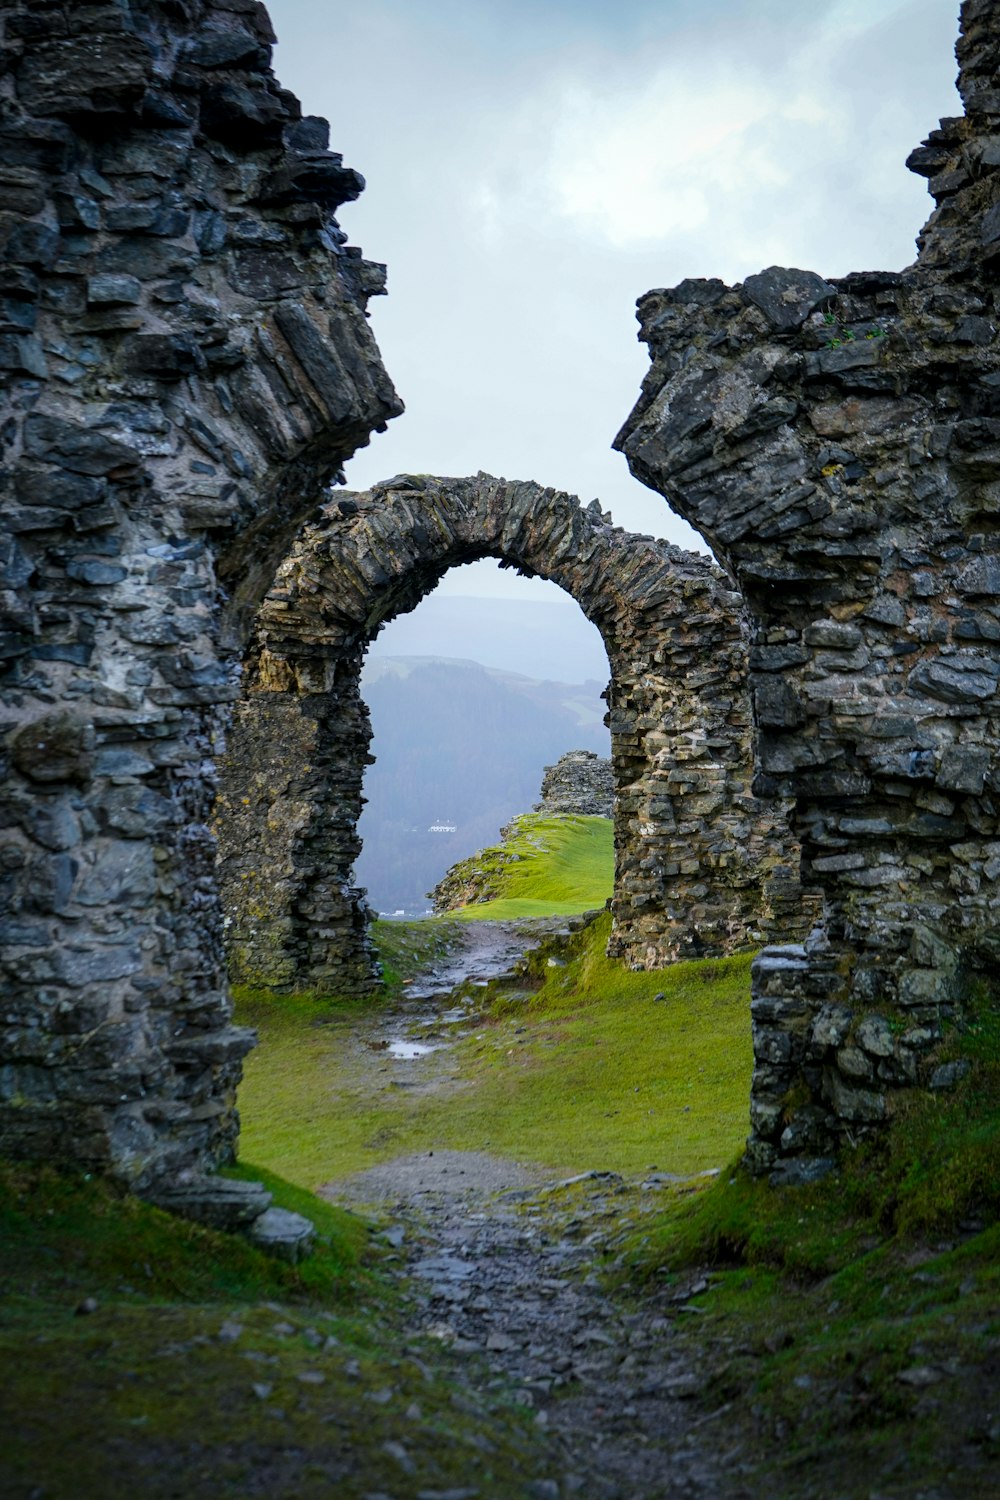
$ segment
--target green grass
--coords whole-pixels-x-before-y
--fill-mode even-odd
[[[491,988],[481,1025],[455,1047],[437,1055],[437,1088],[429,1094],[394,1088],[359,1032],[359,1007],[319,1007],[314,1000],[242,994],[237,1019],[258,1028],[261,1045],[249,1056],[240,1097],[244,1150],[291,1180],[310,1188],[402,1153],[439,1148],[482,1150],[571,1172],[592,1168],[641,1173],[652,1166],[683,1174],[721,1165],[735,1154],[745,1137],[750,1068],[749,1013],[749,957],[681,964],[659,973],[634,973],[603,955],[611,919],[605,913],[557,950],[551,943],[533,956],[528,980]]]
[[[490,898],[456,909],[453,915],[466,919],[511,920],[540,916],[577,914],[602,907],[613,892],[614,870],[613,820],[595,816],[527,814],[513,821],[512,834],[503,844],[489,847],[449,871],[457,885],[469,881]]]
[[[1000,1010],[986,995],[970,996],[968,1018],[940,1048],[942,1058],[969,1057],[974,1070],[953,1094],[914,1093],[901,1104],[887,1133],[846,1156],[836,1174],[813,1186],[776,1191],[734,1167],[704,1190],[676,1194],[665,1211],[621,1227],[616,1275],[636,1285],[671,1287],[709,1266],[711,1288],[696,1300],[701,1360],[713,1369],[709,1401],[732,1404],[751,1444],[771,1439],[774,1491],[795,1500],[821,1493],[867,1497],[878,1474],[880,1496],[948,1493],[992,1497],[1000,1464],[1000,1423],[997,1419],[1000,1310]]]
[[[371,927],[372,937],[382,964],[384,993],[388,997],[394,997],[400,992],[405,982],[429,966],[434,960],[445,957],[455,942],[455,924],[447,916],[433,921],[423,920],[416,921],[376,920]]]
[[[241,1500],[250,1494],[284,1500],[359,1499],[374,1492],[409,1495],[468,1484],[497,1500],[523,1492],[526,1478],[545,1471],[526,1420],[501,1395],[479,1401],[435,1344],[404,1337],[396,1300],[371,1262],[369,1228],[363,1221],[248,1165],[242,1174],[265,1180],[281,1205],[308,1213],[320,1231],[318,1249],[299,1269],[268,1258],[241,1239],[185,1223],[88,1177],[0,1163],[0,1491],[6,1500],[152,1497],[157,1500]],[[414,1470],[408,1478],[388,1445],[401,1444]]]

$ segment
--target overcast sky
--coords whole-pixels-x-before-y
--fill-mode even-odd
[[[829,275],[908,264],[930,203],[924,182],[904,170],[904,158],[943,115],[961,112],[954,86],[958,0],[371,0],[351,5],[319,0],[270,0],[279,76],[311,112],[331,119],[331,144],[369,183],[359,202],[341,210],[341,224],[369,258],[389,263],[389,297],[371,303],[375,336],[408,410],[347,467],[355,489],[404,470],[461,475],[481,469],[601,498],[621,525],[701,546],[663,501],[634,481],[610,443],[634,402],[648,359],[635,337],[634,300],[647,289],[702,275],[735,281],[769,264],[808,267]],[[453,573],[442,588],[512,591],[518,583],[484,563],[477,574]]]

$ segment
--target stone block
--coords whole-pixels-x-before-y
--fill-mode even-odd
[[[773,266],[764,271],[745,280],[743,290],[747,298],[764,313],[775,330],[785,333],[798,328],[815,309],[825,305],[836,297],[836,289],[813,272]]]
[[[886,1097],[883,1093],[857,1087],[845,1081],[835,1069],[829,1068],[824,1072],[824,1094],[837,1118],[850,1123],[865,1124],[883,1122],[887,1115]]]
[[[143,1195],[153,1204],[170,1212],[217,1229],[232,1231],[250,1226],[268,1210],[272,1202],[272,1194],[259,1183],[239,1181],[222,1177],[187,1173],[176,1181],[165,1180],[154,1184]]]
[[[7,740],[12,765],[31,781],[42,784],[66,782],[87,783],[93,772],[94,728],[92,722],[71,711],[56,710],[39,717],[17,729]]]
[[[891,1057],[895,1051],[895,1040],[889,1022],[884,1016],[869,1014],[862,1018],[855,1029],[854,1036],[858,1046],[870,1055],[881,1058]]]
[[[296,1265],[309,1255],[315,1242],[316,1233],[314,1225],[306,1218],[298,1213],[272,1206],[268,1208],[251,1223],[247,1231],[247,1236],[253,1244],[266,1253]]]
[[[929,1087],[936,1091],[946,1091],[954,1088],[970,1074],[972,1066],[968,1059],[961,1059],[939,1065],[932,1073],[929,1082]]]
[[[778,1188],[790,1188],[808,1186],[822,1180],[836,1169],[836,1160],[832,1157],[816,1157],[800,1156],[793,1160],[779,1161],[769,1175],[769,1185]]]
[[[92,115],[113,115],[128,112],[139,102],[152,75],[153,55],[145,40],[125,32],[99,32],[92,35],[49,41],[26,51],[16,73],[21,101],[30,112],[43,116],[52,115],[71,120]]]
[[[942,789],[956,791],[976,796],[982,793],[991,762],[991,752],[987,747],[958,745],[949,748],[942,754],[940,767],[935,778],[935,784]]]

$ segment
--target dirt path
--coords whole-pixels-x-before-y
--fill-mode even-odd
[[[705,1387],[678,1333],[697,1285],[633,1303],[609,1293],[596,1268],[623,1206],[643,1190],[609,1173],[589,1173],[560,1183],[540,1168],[475,1152],[441,1151],[401,1157],[323,1188],[325,1197],[376,1208],[387,1221],[386,1240],[400,1252],[399,1272],[410,1279],[413,1332],[440,1339],[462,1365],[462,1377],[471,1387],[514,1389],[520,1403],[532,1409],[550,1450],[552,1478],[537,1481],[538,1500],[577,1495],[598,1500],[662,1500],[692,1497],[733,1500],[750,1493],[739,1485],[740,1454],[709,1447],[690,1403]],[[450,1020],[469,1019],[468,1007],[453,1004],[449,984],[504,971],[525,946],[516,933],[487,931],[501,924],[475,923],[467,945],[434,974],[408,989],[406,1001],[385,1028],[401,1045],[444,1034]],[[400,1057],[414,1087],[434,1087],[435,1058],[419,1051]],[[447,1045],[446,1039],[426,1043],[434,1051]]]

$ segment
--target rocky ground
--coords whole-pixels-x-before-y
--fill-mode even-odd
[[[657,1500],[661,1497],[751,1495],[739,1482],[742,1455],[738,1446],[725,1453],[706,1440],[704,1415],[691,1408],[705,1385],[676,1326],[705,1282],[635,1304],[610,1294],[595,1269],[616,1221],[617,1200],[631,1191],[615,1174],[595,1173],[563,1183],[539,1184],[537,1172],[478,1153],[447,1152],[406,1158],[325,1191],[344,1200],[373,1204],[391,1219],[385,1237],[400,1250],[399,1273],[411,1278],[412,1332],[438,1338],[466,1363],[467,1383],[486,1391],[512,1387],[517,1402],[534,1410],[536,1424],[549,1437],[553,1478],[539,1481],[535,1492],[545,1500],[574,1495],[611,1500]]]
[[[614,1173],[596,1171],[558,1180],[543,1170],[479,1152],[440,1150],[401,1157],[323,1187],[324,1197],[375,1210],[386,1223],[384,1238],[397,1252],[397,1273],[409,1283],[412,1334],[435,1337],[463,1364],[462,1382],[488,1400],[491,1391],[512,1390],[549,1442],[552,1478],[538,1479],[535,1493],[544,1500],[573,1495],[611,1500],[654,1500],[658,1497],[750,1495],[740,1484],[741,1451],[724,1451],[705,1434],[705,1412],[691,1406],[705,1388],[681,1326],[699,1311],[692,1301],[707,1285],[700,1278],[637,1303],[609,1293],[597,1270],[623,1216],[670,1179],[653,1168],[645,1183],[627,1183]],[[451,986],[497,974],[517,950],[517,934],[501,924],[477,923],[464,928],[457,947],[432,978],[412,983],[400,1008],[381,1021],[393,1068],[403,1086],[434,1089],[448,1025],[468,1015]]]

